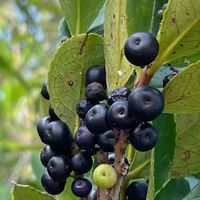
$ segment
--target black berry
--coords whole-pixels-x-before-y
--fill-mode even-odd
[[[126,192],[128,199],[129,200],[134,200],[132,199],[139,200],[146,200],[147,192],[148,188],[148,184],[144,181],[134,181],[136,182],[131,182],[133,183],[129,184],[127,189]]]
[[[62,192],[63,192],[66,182],[67,181],[62,181],[58,182],[53,180],[49,175],[48,172],[46,172],[42,175],[41,180],[41,182],[43,187],[49,194],[56,195],[61,193]]]
[[[91,101],[85,100],[87,99],[83,99],[81,100],[77,103],[76,108],[77,113],[80,118],[84,119],[89,109],[93,107],[95,104],[90,102]]]
[[[74,180],[72,184],[71,189],[74,194],[75,195],[79,197],[87,197],[91,191],[92,187],[92,185],[90,181],[88,179],[84,178],[78,178]]]
[[[72,170],[76,173],[81,175],[82,174],[86,173],[92,168],[93,162],[91,156],[89,156],[85,151],[81,151],[77,153],[71,158],[71,164]]]
[[[105,89],[106,87],[106,74],[105,67],[100,65],[94,65],[89,68],[88,69],[86,72],[85,77],[85,85],[87,88],[87,85],[93,82],[98,82],[102,84]]]
[[[91,133],[86,126],[82,126],[80,127],[79,127],[76,133],[75,138],[75,142],[79,148],[87,150],[87,149],[91,149],[94,145],[94,134]]]
[[[89,100],[91,102],[98,102],[104,100],[106,98],[106,94],[103,87],[101,83],[97,82],[93,82],[89,84],[88,83],[86,90],[85,95],[88,101]]]
[[[155,146],[159,136],[156,130],[151,124],[147,123],[142,123],[144,124],[141,124],[130,132],[130,143],[139,151],[147,151],[151,149]]]
[[[41,163],[46,167],[48,162],[52,157],[56,155],[56,151],[52,149],[52,147],[48,145],[44,145],[46,146],[42,149],[40,156]]]
[[[47,134],[48,124],[49,124],[51,120],[50,117],[45,117],[41,119],[40,120],[37,125],[37,131],[39,135],[41,140],[43,143],[47,143],[47,136],[46,138]]]
[[[132,117],[142,121],[149,121],[153,120],[160,115],[163,110],[164,106],[164,99],[162,93],[157,89],[150,86],[142,86],[144,87],[139,87],[132,91],[128,99],[129,112]]]
[[[108,110],[107,117],[107,119],[110,125],[113,127],[124,129],[126,129],[130,128],[133,122],[133,119],[129,116],[128,107],[128,101],[122,100],[118,101],[117,101],[110,106]]]
[[[112,130],[110,130],[98,136],[97,142],[99,145],[101,150],[103,150],[105,152],[110,152],[114,151],[115,135]]]
[[[158,53],[159,49],[159,44],[157,40],[151,34],[147,32],[139,32],[132,34],[127,40],[125,44],[124,51],[125,55],[129,62],[130,62],[133,64],[141,67],[150,64],[155,59]]]
[[[56,150],[59,150],[65,146],[70,146],[71,142],[70,132],[69,128],[64,122],[60,121],[53,121],[48,124],[48,128],[46,132],[47,134],[47,143],[51,146]]]
[[[130,93],[130,90],[128,88],[124,87],[119,87],[121,88],[118,88],[114,90],[109,93],[107,99],[108,105],[110,105],[117,101],[122,100],[128,100],[128,97]]]
[[[42,96],[47,100],[51,99],[50,98],[48,91],[47,82],[48,81],[45,81],[42,86],[41,93]]]
[[[67,180],[65,179],[69,176],[70,172],[70,167],[69,162],[67,158],[61,155],[56,155],[58,156],[53,156],[49,161],[47,165],[47,169],[48,173],[52,179],[53,178],[56,181],[62,181]]]
[[[85,122],[87,127],[92,133],[96,134],[100,134],[105,132],[110,129],[110,128],[107,122],[107,109],[108,109],[106,105],[102,104],[100,104],[93,106],[87,113],[85,118]]]
[[[49,109],[49,115],[51,119],[51,121],[56,121],[61,119],[55,114],[55,113],[53,108],[51,106]]]

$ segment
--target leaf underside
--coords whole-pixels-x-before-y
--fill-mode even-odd
[[[50,102],[56,113],[60,118],[60,119],[68,124],[72,132],[74,132],[78,125],[78,116],[76,113],[76,105],[79,100],[84,97],[84,87],[85,89],[84,80],[84,75],[86,71],[89,67],[93,65],[98,64],[104,65],[103,38],[95,34],[82,34],[80,35],[74,36],[68,40],[60,47],[55,55],[51,64],[48,76],[48,87],[50,95]]]

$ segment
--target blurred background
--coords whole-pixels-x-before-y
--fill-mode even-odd
[[[43,171],[42,166],[39,160],[39,153],[43,146],[40,141],[36,129],[37,121],[41,118],[42,110],[45,110],[46,102],[40,97],[40,92],[43,81],[47,78],[48,68],[53,55],[60,42],[60,38],[58,32],[58,25],[62,17],[61,9],[57,0],[0,0],[0,163],[0,200],[11,200],[10,190],[12,185],[11,181],[24,184],[29,184],[37,188],[41,189],[40,181],[40,177]]]

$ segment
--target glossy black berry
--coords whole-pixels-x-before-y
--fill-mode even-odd
[[[61,119],[56,115],[56,113],[54,111],[54,110],[51,106],[49,109],[49,115],[51,119],[51,121],[56,121]]]
[[[61,155],[55,155],[57,156],[53,156],[49,161],[47,165],[47,169],[48,173],[52,179],[53,178],[56,181],[62,181],[66,180],[66,179],[69,175],[71,171],[70,172],[70,167],[69,160],[65,157]]]
[[[147,32],[138,32],[133,34],[127,39],[127,40],[125,44],[124,51],[125,55],[129,62],[133,64],[141,67],[150,64],[155,59],[158,53],[159,49],[159,44],[157,40],[151,34]]]
[[[147,151],[151,149],[155,146],[159,136],[156,130],[151,124],[147,123],[142,123],[144,124],[141,124],[130,132],[130,143],[139,151]]]
[[[139,87],[133,90],[129,96],[128,100],[129,112],[132,117],[142,121],[149,121],[153,120],[161,114],[163,110],[164,106],[164,99],[162,93],[157,89],[150,86],[142,86],[144,87]]]
[[[48,124],[49,124],[51,120],[50,117],[45,117],[41,119],[40,120],[37,125],[37,131],[41,140],[43,143],[47,143],[47,134]]]
[[[84,119],[89,109],[93,107],[95,104],[96,103],[91,103],[91,102],[85,99],[80,100],[77,104],[76,107],[76,109],[77,113],[80,118]]]
[[[103,150],[105,152],[110,152],[114,151],[115,137],[115,135],[112,130],[110,130],[98,136],[97,142],[99,145],[101,150]]]
[[[88,83],[86,90],[85,95],[88,101],[89,100],[91,102],[98,102],[104,100],[106,98],[106,94],[103,87],[101,83],[97,82],[93,82],[89,84]]]
[[[105,132],[110,129],[110,128],[107,122],[107,109],[108,109],[106,105],[102,104],[98,104],[94,106],[87,112],[85,119],[85,122],[87,127],[90,131],[91,132],[95,134],[101,134]]]
[[[92,168],[93,162],[92,158],[84,151],[80,151],[74,155],[71,159],[71,164],[72,170],[76,173],[81,175],[82,174],[86,173]]]
[[[128,185],[128,187],[126,191],[126,194],[128,198],[128,200],[134,200],[132,199],[139,200],[146,200],[147,192],[148,188],[148,184],[144,181],[135,181]]]
[[[58,182],[53,180],[49,175],[48,172],[46,172],[42,175],[41,180],[41,182],[43,187],[49,194],[56,195],[61,193],[62,192],[63,192],[66,182],[67,181],[62,181]]]
[[[79,197],[87,197],[91,191],[92,187],[92,185],[90,181],[88,179],[84,178],[78,178],[74,180],[72,184],[71,189],[74,195],[78,196]]]
[[[77,131],[75,135],[75,142],[79,148],[87,150],[88,148],[88,150],[92,148],[94,145],[94,134],[91,133],[86,126],[80,126]]]
[[[109,123],[112,127],[114,127],[122,129],[126,129],[130,128],[133,122],[133,120],[130,116],[128,110],[128,101],[122,100],[118,101],[117,101],[110,106],[108,110],[107,117],[107,119]]]
[[[64,122],[60,121],[53,121],[48,124],[48,128],[46,132],[47,134],[47,143],[51,146],[56,150],[59,150],[65,146],[70,146],[71,143],[70,132],[69,128]]]
[[[109,93],[107,99],[108,105],[110,105],[117,101],[122,100],[128,100],[128,97],[130,93],[130,90],[128,88],[124,87],[119,87],[121,88],[118,88],[114,90]]]
[[[42,96],[47,100],[51,99],[50,98],[48,91],[47,82],[48,81],[45,81],[42,86],[41,93]]]
[[[49,145],[45,145],[45,146],[42,150],[40,156],[41,163],[46,167],[48,162],[52,157],[56,155],[56,151],[52,149],[53,148]]]
[[[98,82],[102,84],[105,89],[106,87],[106,74],[105,67],[100,65],[94,65],[89,68],[88,69],[86,72],[85,77],[85,85],[87,88],[87,85],[93,82]]]

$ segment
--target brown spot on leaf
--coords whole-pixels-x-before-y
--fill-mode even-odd
[[[188,12],[184,13],[189,16],[191,14]]]
[[[174,23],[176,23],[176,19],[174,18],[171,19],[172,23],[176,24]]]
[[[73,81],[71,80],[69,80],[68,83],[69,86],[72,86],[73,85]]]
[[[113,14],[113,19],[115,19],[115,14]]]
[[[187,150],[184,152],[184,159],[182,160],[186,161],[190,159],[191,157],[191,152]]]

